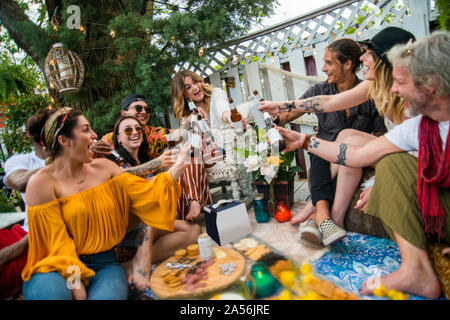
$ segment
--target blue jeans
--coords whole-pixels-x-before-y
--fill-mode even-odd
[[[101,253],[89,255],[80,255],[79,258],[86,266],[94,271],[95,275],[89,279],[89,284],[86,290],[88,300],[126,300],[128,295],[128,284],[126,275],[124,270],[118,261],[115,253],[112,249]],[[72,291],[68,288],[66,279],[57,272],[49,272],[47,273],[37,273],[32,276],[30,280],[24,283],[23,288],[23,296],[24,300],[72,300]]]

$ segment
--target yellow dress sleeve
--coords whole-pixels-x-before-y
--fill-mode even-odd
[[[61,206],[59,201],[55,200],[39,206],[28,207],[29,235],[29,243],[27,263],[22,272],[22,277],[24,281],[28,281],[34,273],[45,273],[55,271],[67,279],[73,275],[75,271],[86,285],[88,284],[88,278],[94,276],[95,272],[87,267],[79,260],[74,243],[67,231],[67,227],[62,218]]]
[[[177,211],[177,202],[181,195],[181,188],[179,184],[173,180],[170,171],[161,173],[154,177],[151,182],[142,178],[133,175],[129,173],[122,174],[126,180],[126,190],[130,200],[130,211],[139,217],[144,223],[157,229],[173,231],[174,223]]]

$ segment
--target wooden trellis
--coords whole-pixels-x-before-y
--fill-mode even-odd
[[[237,68],[241,75],[246,66],[253,62],[273,62],[276,58],[282,63],[289,60],[290,56],[296,51],[300,51],[303,57],[314,55],[319,66],[324,47],[335,39],[349,37],[358,40],[368,39],[388,25],[400,26],[412,32],[418,39],[429,34],[429,23],[430,17],[434,17],[434,0],[344,0],[310,13],[250,34],[229,42],[220,48],[212,48],[204,51],[206,63],[202,65],[187,65],[182,66],[206,77],[218,72],[224,75],[229,69]]]
[[[186,64],[175,68],[187,68],[209,79],[214,86],[223,87],[222,80],[227,78],[226,91],[238,105],[244,102],[253,90],[258,90],[266,100],[288,100],[300,97],[312,83],[305,76],[309,76],[306,66],[306,59],[314,61],[318,77],[325,74],[322,72],[324,51],[327,45],[336,39],[347,37],[358,41],[371,38],[382,29],[388,26],[398,26],[411,32],[419,39],[429,34],[430,21],[437,19],[433,0],[343,0],[309,13],[250,34],[229,42],[218,48],[211,48],[202,50],[207,62],[199,66]],[[312,133],[317,122],[316,116],[307,114],[296,120],[302,132]],[[310,168],[307,153],[302,160],[300,153],[296,161],[305,161],[303,167]],[[289,65],[290,75],[282,70],[285,65]],[[246,110],[241,108],[240,112],[245,114]]]

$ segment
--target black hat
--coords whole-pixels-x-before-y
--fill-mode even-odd
[[[398,44],[406,44],[411,38],[415,42],[415,38],[413,34],[403,29],[396,27],[387,27],[375,35],[371,40],[367,41],[359,41],[360,44],[364,44],[368,46],[372,50],[390,67],[392,67],[385,54],[394,46]]]
[[[120,104],[121,110],[127,110],[131,103],[138,101],[143,101],[147,103],[144,96],[135,94],[130,94],[123,99]]]

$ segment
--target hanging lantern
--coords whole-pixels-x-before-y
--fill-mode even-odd
[[[55,43],[47,55],[44,64],[45,74],[50,84],[50,86],[55,88],[60,93],[73,93],[79,91],[84,79],[84,66],[79,56],[74,52],[66,48],[60,43]]]

